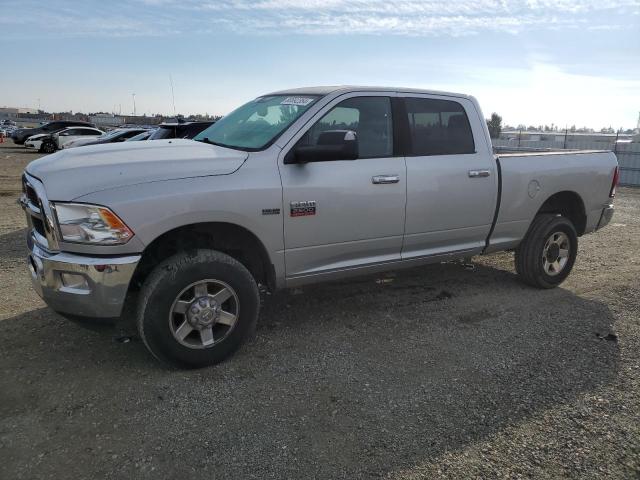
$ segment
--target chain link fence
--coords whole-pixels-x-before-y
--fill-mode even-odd
[[[620,168],[620,185],[633,186],[640,186],[640,143],[636,142],[629,143],[617,142],[613,141],[609,142],[584,140],[569,136],[561,142],[550,140],[539,140],[497,139],[492,139],[493,145],[498,152],[502,149],[507,149],[511,151],[520,149],[525,150],[573,150],[577,149],[584,150],[609,150],[616,153]]]

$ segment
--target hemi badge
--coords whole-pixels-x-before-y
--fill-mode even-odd
[[[297,202],[290,202],[290,216],[292,217],[309,216],[316,215],[316,201],[301,201]]]
[[[280,208],[271,208],[267,209],[262,209],[262,215],[279,215],[280,213]]]

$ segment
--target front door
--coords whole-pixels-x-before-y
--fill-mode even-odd
[[[496,204],[497,188],[497,175],[495,161],[483,135],[483,127],[472,102],[467,99],[418,95],[403,98],[406,127],[409,131],[408,148],[406,160],[408,181],[407,190],[406,228],[402,255],[403,259],[436,255],[454,252],[478,253],[482,250],[492,222]]]
[[[288,278],[301,277],[366,266],[378,263],[399,260],[403,234],[406,193],[406,169],[404,157],[394,156],[392,107],[389,94],[363,94],[335,100],[317,114],[315,123],[305,132],[294,138],[295,145],[315,145],[321,133],[330,130],[351,130],[356,132],[359,145],[359,159],[291,164],[283,164],[281,157],[279,166],[283,185],[285,252],[286,273]],[[288,152],[285,147],[282,157]]]
[[[68,143],[78,138],[81,138],[82,133],[82,129],[70,129],[63,132],[58,136],[59,140],[59,147],[61,148]]]

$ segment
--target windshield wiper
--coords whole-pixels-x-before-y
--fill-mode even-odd
[[[213,145],[218,146],[225,147],[225,145],[215,142],[211,141],[208,137],[204,137],[203,139],[195,139],[193,140],[197,141]]]
[[[195,138],[192,140],[196,141],[226,148],[234,150],[242,151],[246,151],[246,150],[240,147],[233,146],[211,141],[208,137],[204,137],[203,139],[195,139]]]

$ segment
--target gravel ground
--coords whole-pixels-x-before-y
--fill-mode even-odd
[[[620,189],[613,224],[598,233],[581,238],[576,269],[561,288],[543,292],[521,285],[514,272],[510,253],[477,258],[473,270],[453,263],[296,290],[267,297],[256,337],[233,358],[217,367],[190,372],[166,370],[155,363],[137,338],[122,337],[125,327],[89,329],[64,320],[47,309],[30,288],[24,258],[24,219],[16,203],[20,170],[36,155],[6,144],[0,146],[0,379],[0,479],[75,478],[350,478],[428,479],[435,478],[640,478],[640,278],[640,190]]]

